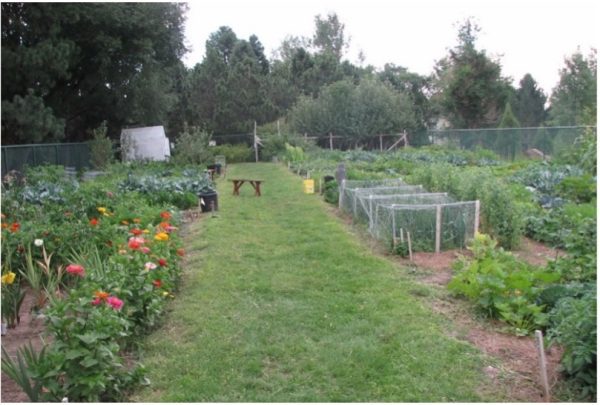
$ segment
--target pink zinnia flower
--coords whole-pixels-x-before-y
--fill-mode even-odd
[[[151,252],[151,249],[145,246],[142,246],[144,247],[140,247],[142,248],[140,249],[142,253],[147,254]]]
[[[77,276],[82,277],[85,275],[84,267],[78,264],[71,264],[66,267],[66,272]]]
[[[97,306],[101,304],[103,300],[99,298],[96,298],[92,300],[91,304],[95,306]]]
[[[120,310],[124,304],[123,301],[116,297],[112,296],[111,296],[106,299],[106,300],[109,305],[114,309],[116,310]]]
[[[147,262],[146,264],[145,262],[145,267],[147,270],[151,270],[156,269],[157,265],[156,264],[151,262]]]

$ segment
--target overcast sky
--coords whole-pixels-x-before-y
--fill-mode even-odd
[[[385,63],[392,63],[424,75],[431,73],[436,61],[447,55],[449,49],[456,45],[458,24],[471,16],[481,29],[476,47],[486,50],[487,54],[500,60],[504,76],[511,77],[516,87],[525,73],[530,73],[548,95],[558,81],[560,68],[564,66],[564,59],[579,49],[587,55],[592,47],[598,48],[598,1],[584,0],[368,0],[304,0],[300,1],[266,0],[203,0],[189,3],[186,26],[186,42],[192,51],[183,59],[188,67],[203,61],[206,38],[221,26],[230,26],[239,38],[246,39],[253,34],[258,36],[269,59],[287,35],[312,37],[314,30],[314,17],[319,14],[324,17],[334,11],[345,26],[345,35],[350,38],[350,47],[345,58],[358,65],[358,54],[361,49],[366,57],[365,63],[381,69]]]

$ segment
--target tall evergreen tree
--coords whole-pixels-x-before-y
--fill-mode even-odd
[[[109,133],[116,134],[123,125],[134,123],[147,124],[155,123],[157,116],[162,121],[172,103],[168,101],[174,97],[170,75],[180,65],[180,59],[186,50],[183,44],[183,25],[186,4],[164,3],[2,3],[2,123],[3,143],[37,142],[58,139],[63,135],[70,141],[86,139],[89,129],[98,127],[105,119],[108,123]]]
[[[479,128],[493,126],[497,123],[512,86],[501,75],[501,67],[499,63],[489,58],[484,51],[477,50],[475,44],[479,27],[468,19],[460,28],[458,33],[459,45],[451,50],[449,56],[438,62],[435,68],[437,93],[434,98],[439,105],[442,113],[450,122],[454,128]]]
[[[531,74],[527,73],[521,80],[516,93],[515,102],[516,103],[515,114],[519,121],[522,127],[538,127],[544,122],[546,113],[545,106],[547,98],[542,89],[539,88],[537,83],[533,78]]]

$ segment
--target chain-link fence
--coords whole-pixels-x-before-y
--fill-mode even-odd
[[[576,126],[562,127],[509,128],[452,129],[448,130],[433,130],[427,131],[428,141],[432,144],[448,145],[471,150],[478,148],[489,149],[506,158],[511,159],[518,157],[538,157],[542,158],[547,155],[557,155],[572,148],[576,139],[586,131],[592,131],[596,134],[596,127]]]
[[[2,146],[1,151],[1,166],[2,176],[12,170],[22,171],[25,165],[31,167],[46,164],[61,165],[68,167],[73,167],[78,170],[82,168],[90,166],[90,152],[88,143],[55,143],[51,144],[40,144],[14,145]]]

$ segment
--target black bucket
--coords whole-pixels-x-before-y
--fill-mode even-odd
[[[197,196],[203,200],[204,204],[200,203],[201,208],[201,212],[205,212],[218,211],[218,195],[216,191],[209,192],[201,193]]]

